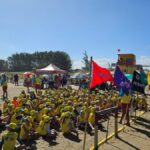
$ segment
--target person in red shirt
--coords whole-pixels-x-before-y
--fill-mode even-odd
[[[16,96],[14,97],[13,98],[12,103],[16,109],[17,106],[18,107],[19,107],[19,103]]]

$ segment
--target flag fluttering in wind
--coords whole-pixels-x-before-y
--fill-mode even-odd
[[[123,73],[120,69],[118,65],[115,70],[114,77],[114,82],[116,86],[119,90],[128,91],[131,89],[131,83]]]
[[[147,76],[144,71],[142,67],[140,70],[140,72],[141,80],[144,85],[145,83],[145,87],[148,83],[147,78]]]
[[[98,65],[92,60],[91,63],[91,76],[90,89],[96,87],[98,85],[103,83],[107,81],[113,82],[113,78],[111,73],[108,69],[104,68],[103,68]]]
[[[150,84],[150,71],[148,71],[147,80],[149,86]]]
[[[132,86],[132,90],[135,91],[139,92],[144,94],[145,93],[144,89],[145,91],[145,87],[146,85],[142,82],[141,75],[141,74],[136,71],[134,71],[133,75]]]

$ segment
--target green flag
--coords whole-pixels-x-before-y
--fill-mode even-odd
[[[142,68],[140,70],[140,75],[142,83],[146,86],[148,84],[147,80],[147,76]]]

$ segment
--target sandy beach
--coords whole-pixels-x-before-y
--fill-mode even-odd
[[[120,139],[114,139],[116,138],[111,139],[108,143],[101,146],[100,149],[109,150],[114,150],[118,149],[125,150],[123,149],[130,150],[135,149],[148,150],[150,145],[148,142],[150,135],[149,131],[150,127],[150,121],[149,123],[150,117],[150,113],[148,112],[138,119],[136,123],[132,123],[131,127],[129,127],[125,128],[124,132],[119,133],[119,135]],[[79,130],[79,138],[72,134],[71,136],[65,137],[63,136],[61,132],[57,132],[58,135],[55,141],[50,140],[46,141],[41,138],[31,141],[31,146],[27,148],[29,149],[36,150],[50,150],[48,149],[55,150],[81,150],[83,146],[84,132]],[[9,82],[8,87],[8,94],[10,99],[11,99],[15,96],[19,96],[17,95],[23,90],[27,91],[25,87],[21,86],[15,86]],[[98,138],[99,136],[98,142],[106,137],[106,127],[108,122],[106,121],[102,124],[104,128],[98,131]],[[92,145],[93,147],[94,141],[94,136],[89,134],[87,134],[86,141],[86,150],[89,150]],[[115,131],[114,130],[114,121],[113,117],[110,117],[109,126],[109,134],[110,134]],[[2,91],[0,88],[0,95],[2,95]],[[119,124],[119,128],[123,125]],[[1,105],[3,103],[2,99],[1,101]]]

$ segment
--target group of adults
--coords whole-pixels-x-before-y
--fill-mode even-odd
[[[55,74],[57,75],[50,74],[45,77],[46,76],[40,76],[39,74],[35,74],[31,76],[29,75],[27,75],[24,80],[24,86],[27,87],[27,91],[29,92],[29,88],[34,86],[36,93],[38,89],[42,89],[46,88],[47,89],[52,88],[50,89],[56,88],[57,90],[57,88],[65,86],[67,83],[67,76],[65,75],[57,74],[59,75]]]

